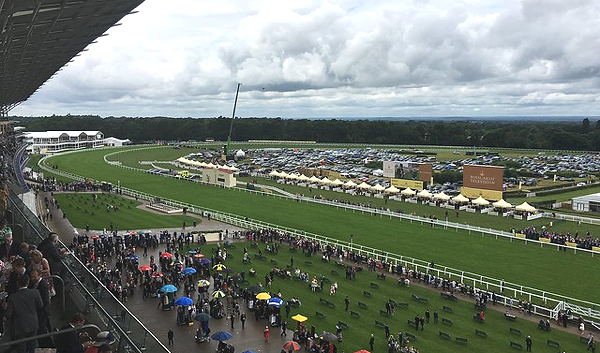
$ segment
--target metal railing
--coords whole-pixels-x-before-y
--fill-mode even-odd
[[[317,234],[303,231],[258,220],[209,208],[158,196],[120,186],[119,191],[128,196],[149,201],[159,200],[163,203],[175,207],[186,207],[189,212],[206,215],[210,214],[214,220],[220,221],[247,229],[272,229],[307,238],[320,243],[355,251],[378,260],[399,264],[421,271],[433,270],[437,275],[484,290],[511,293],[514,298],[522,298],[539,303],[544,303],[535,310],[548,313],[547,305],[554,307],[564,302],[569,303],[576,313],[595,319],[600,321],[600,304],[566,296],[547,291],[502,280],[446,266],[437,265],[435,269],[429,269],[429,262],[411,257],[396,254],[351,242],[331,238]],[[422,217],[379,210],[366,207],[344,204],[340,204],[330,201],[306,198],[300,200],[322,203],[341,208],[389,217],[395,217],[435,226],[448,227],[497,236],[505,236],[527,242],[538,243],[542,246],[546,245],[560,247],[560,244],[546,243],[528,239],[516,238],[512,233],[457,223],[429,219]],[[271,196],[292,199],[291,197],[240,188],[232,188],[238,190]],[[81,176],[61,171],[52,172],[78,180],[85,180]],[[593,254],[591,250],[567,247],[576,251],[586,251]],[[137,171],[147,171],[125,166],[120,167]],[[505,296],[505,300],[508,305],[513,299]]]
[[[146,350],[154,352],[170,352],[143,323],[138,320],[95,276],[73,253],[68,251],[62,261],[64,271],[61,276],[69,292],[70,298],[75,304],[79,304],[78,309],[95,315],[100,323],[113,333],[117,339],[118,347],[113,351],[125,353],[141,353]],[[25,206],[15,194],[11,192],[9,197],[13,218],[18,219],[23,226],[23,235],[28,236],[27,241],[33,244],[37,244],[51,234],[50,230]],[[68,248],[61,242],[61,246],[65,249]]]
[[[5,347],[9,347],[23,343],[43,338],[47,338],[56,336],[62,334],[77,331],[77,332],[92,329],[97,333],[101,332],[98,326],[91,324],[86,324],[81,326],[68,328],[43,334],[39,334],[37,335],[15,340],[10,341],[6,342],[0,342],[0,348]]]

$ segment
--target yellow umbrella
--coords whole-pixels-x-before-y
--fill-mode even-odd
[[[217,271],[221,271],[227,268],[226,267],[226,266],[222,264],[218,263],[220,264],[218,264],[214,266],[213,265],[213,269],[216,269]]]
[[[256,295],[256,299],[261,300],[267,300],[271,298],[271,297],[268,293],[264,292],[260,293]]]
[[[199,280],[197,285],[199,286],[197,287],[206,287],[210,285],[210,282],[206,280]]]
[[[302,315],[298,314],[294,316],[291,318],[295,321],[300,322],[304,322],[308,320],[308,318]]]
[[[214,297],[212,298],[222,298],[226,296],[224,292],[219,290],[220,291],[215,291],[212,296]]]

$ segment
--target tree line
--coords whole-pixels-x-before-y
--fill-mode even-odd
[[[593,122],[587,119],[570,122],[536,122],[472,121],[352,120],[330,119],[326,120],[266,118],[240,118],[234,120],[232,140],[242,141],[252,139],[295,140],[313,140],[318,142],[345,143],[442,145],[581,150],[600,151],[600,120]],[[161,117],[139,118],[84,116],[69,116],[31,117],[11,117],[30,131],[61,130],[100,130],[107,136],[130,139],[135,142],[162,140],[191,140],[202,141],[206,139],[227,140],[231,119],[222,117],[210,118],[171,118]]]

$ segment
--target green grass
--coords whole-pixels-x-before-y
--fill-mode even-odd
[[[199,224],[201,220],[193,217],[178,215],[160,215],[135,208],[142,203],[112,194],[97,194],[97,199],[93,200],[93,194],[81,193],[56,193],[55,198],[73,226],[77,228],[84,229],[88,225],[94,230],[111,229],[111,225],[117,230],[154,229],[182,227],[184,221],[190,227],[195,220]],[[118,210],[109,210],[109,205],[116,206]]]
[[[193,153],[197,153],[202,150],[191,148],[184,148],[178,149],[171,147],[161,147],[159,148],[146,149],[137,151],[129,151],[117,154],[107,157],[108,160],[113,161],[119,161],[124,165],[142,169],[152,169],[152,166],[147,164],[140,164],[139,161],[173,161],[178,158]]]
[[[270,179],[264,178],[257,178],[257,183],[276,186],[289,192],[307,195],[318,195],[331,200],[335,199],[372,205],[378,207],[388,207],[393,210],[427,217],[434,216],[442,220],[446,218],[446,209],[427,205],[406,203],[397,201],[390,201],[386,204],[384,200],[371,197],[350,195],[333,191],[311,189],[311,188],[280,184]],[[590,232],[594,234],[600,234],[600,226],[585,224],[578,225],[577,223],[564,220],[552,220],[544,218],[533,221],[518,220],[513,218],[506,218],[502,220],[502,225],[498,224],[498,217],[481,214],[462,212],[448,211],[448,221],[466,223],[477,226],[508,231],[512,228],[521,229],[531,226],[541,227],[545,226],[550,228],[550,222],[552,222],[552,229],[559,232]],[[143,150],[124,152],[108,157],[109,160],[118,160],[124,165],[146,169],[152,169],[151,165],[140,165],[139,161],[157,160],[162,161],[170,161],[191,153],[197,153],[199,149],[187,148],[176,149],[168,146]],[[156,164],[161,167],[172,169],[172,164]],[[253,182],[254,178],[240,178],[241,181]],[[532,153],[525,151],[508,152],[514,154]],[[445,149],[432,149],[432,151],[439,151]]]
[[[31,168],[34,171],[38,173],[42,173],[45,177],[49,177],[54,178],[60,182],[71,182],[72,180],[56,174],[43,170],[37,165],[39,161],[43,156],[39,154],[34,154],[29,156],[29,159],[27,163],[27,167]]]
[[[236,249],[229,249],[233,259],[226,261],[226,265],[235,272],[246,271],[252,266],[257,272],[256,278],[246,276],[252,286],[260,282],[264,285],[264,275],[274,267],[283,268],[290,263],[290,258],[294,256],[294,264],[304,272],[317,276],[324,275],[332,281],[337,281],[339,286],[338,293],[334,296],[329,296],[329,284],[324,284],[324,293],[312,293],[307,283],[291,279],[287,280],[276,277],[268,290],[275,293],[281,290],[284,300],[293,296],[298,297],[302,303],[300,309],[291,309],[290,316],[300,313],[308,317],[307,328],[314,324],[318,333],[324,331],[335,332],[335,324],[340,320],[348,324],[349,328],[344,333],[344,340],[338,347],[338,352],[352,352],[361,349],[367,349],[370,332],[376,335],[374,352],[387,352],[387,347],[383,328],[375,327],[375,320],[386,323],[390,328],[390,332],[395,335],[400,331],[415,334],[417,339],[413,344],[423,352],[450,352],[497,353],[514,351],[509,346],[509,341],[516,341],[524,346],[525,336],[532,335],[534,352],[556,353],[556,350],[546,345],[546,340],[550,339],[561,343],[561,349],[570,352],[584,351],[585,345],[580,343],[577,336],[557,330],[546,332],[539,330],[536,323],[521,319],[511,322],[503,317],[503,306],[496,307],[502,311],[491,310],[491,303],[486,313],[486,322],[482,324],[473,320],[474,309],[473,304],[461,300],[454,302],[442,299],[438,292],[412,284],[409,288],[400,287],[395,279],[390,277],[384,280],[377,279],[375,273],[367,271],[357,273],[357,280],[353,281],[345,280],[344,269],[332,263],[322,263],[318,257],[305,257],[301,252],[291,253],[286,245],[282,245],[277,255],[268,254],[260,244],[266,259],[262,260],[254,258],[259,249],[249,247],[249,243],[237,243]],[[407,324],[407,320],[414,320],[415,314],[423,317],[426,310],[431,312],[432,318],[423,331],[417,331]],[[385,303],[388,299],[409,304],[407,309],[397,308],[393,317],[385,318],[378,312],[385,309]],[[450,334],[452,338],[461,337],[467,338],[469,342],[465,345],[443,339],[438,336],[439,330]],[[344,299],[347,294],[351,301],[349,310],[360,313],[360,319],[352,318],[349,312],[344,312]],[[242,264],[243,246],[248,246],[252,261],[250,265]],[[412,294],[428,299],[428,304],[418,303],[411,299]],[[334,310],[319,302],[319,298],[323,298],[335,304]],[[514,336],[509,333],[509,327],[518,329],[523,333],[521,337]],[[433,323],[433,313],[436,309],[440,315],[440,321],[437,325]],[[475,328],[488,333],[488,338],[478,337],[475,333]],[[442,324],[441,318],[450,319],[454,324],[450,327]],[[453,313],[445,313],[442,309],[443,305],[453,308]],[[359,300],[369,307],[363,310],[356,305]],[[315,316],[316,310],[324,314],[326,318],[320,319]],[[367,290],[373,295],[369,298],[363,297],[363,290]],[[379,285],[378,289],[369,288],[371,281]],[[297,325],[288,318],[289,327],[294,329]],[[312,265],[305,265],[304,261],[311,261]]]
[[[528,198],[516,198],[508,200],[511,202],[517,202],[522,203],[523,201],[532,202],[539,202],[544,201],[555,200],[558,202],[570,201],[574,197],[582,196],[600,192],[600,186],[591,187],[559,193],[544,195]],[[585,215],[585,213],[582,214]]]
[[[406,256],[411,256],[443,265],[474,272],[590,301],[600,302],[600,281],[582,281],[579,277],[600,271],[600,262],[588,254],[556,251],[548,247],[541,248],[537,245],[516,242],[454,230],[445,230],[397,219],[382,218],[313,203],[294,201],[271,196],[258,195],[236,190],[225,189],[108,166],[104,163],[102,157],[108,151],[92,150],[52,158],[49,162],[57,164],[61,169],[88,177],[115,183],[120,179],[121,185],[153,194],[160,197],[170,198],[279,225],[316,233],[349,242],[351,233],[355,243],[370,246]]]
[[[547,218],[542,218],[532,221],[520,220],[512,218],[502,218],[500,225],[498,216],[476,213],[470,213],[463,211],[448,210],[443,208],[424,204],[415,204],[392,200],[387,201],[373,197],[367,196],[357,196],[335,191],[315,189],[311,188],[279,183],[272,179],[257,177],[244,177],[237,180],[273,186],[293,194],[301,194],[308,197],[317,197],[332,200],[344,201],[377,207],[384,207],[394,211],[426,217],[434,216],[438,219],[443,220],[447,217],[450,222],[468,223],[468,224],[486,228],[490,228],[509,231],[513,228],[518,230],[533,226],[540,227],[545,226],[555,231],[562,232],[585,232],[589,231],[595,234],[600,234],[600,226],[588,224],[584,224],[578,225],[577,223],[565,220],[551,220]],[[552,227],[549,225],[552,221]]]

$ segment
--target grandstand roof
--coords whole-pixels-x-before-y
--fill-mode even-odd
[[[0,0],[0,106],[11,108],[28,98],[46,81],[86,47],[141,3],[142,0]]]
[[[102,131],[41,131],[39,132],[25,132],[24,135],[30,138],[57,138],[64,134],[70,137],[78,137],[83,133],[89,136],[95,136]]]

